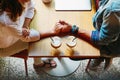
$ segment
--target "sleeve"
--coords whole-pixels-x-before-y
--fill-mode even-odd
[[[21,40],[24,42],[32,42],[40,40],[40,35],[39,31],[32,29],[30,29],[30,35],[26,37],[22,37],[24,36],[20,37],[20,41]]]
[[[96,31],[92,31],[92,33],[91,38],[94,43],[101,45],[108,45],[108,44],[117,40],[119,36],[120,30],[120,21],[119,23],[120,19],[119,21],[120,17],[119,12],[105,11],[103,17],[103,21],[101,26],[100,31],[94,30]]]
[[[32,19],[34,15],[35,7],[35,2],[33,0],[29,0],[31,1],[29,3],[28,1],[27,8],[26,12],[25,17],[30,18]]]
[[[22,29],[20,28],[16,25],[8,25],[10,26],[6,25],[6,31],[13,36],[19,38],[22,36]]]
[[[2,25],[3,28],[4,26],[4,31],[5,33],[9,33],[9,35],[13,36],[17,38],[18,38],[24,42],[31,42],[40,40],[40,32],[36,30],[32,29],[30,29],[30,35],[25,37],[23,36],[22,35],[22,29],[17,27],[17,25],[9,25],[9,26],[2,23],[0,23],[0,29]]]

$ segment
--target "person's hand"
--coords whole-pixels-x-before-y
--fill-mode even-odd
[[[29,29],[23,28],[22,29],[22,36],[24,37],[29,36],[30,32]]]
[[[71,31],[72,26],[64,21],[60,21],[55,24],[55,28],[54,31],[56,35],[61,36],[68,35]]]
[[[62,26],[58,21],[55,25],[53,30],[56,35],[57,35],[61,32],[62,28]]]
[[[72,29],[72,25],[64,21],[60,21],[58,22],[62,25],[61,28],[62,26],[61,33],[70,33],[71,29]]]

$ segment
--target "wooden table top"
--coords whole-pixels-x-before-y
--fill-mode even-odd
[[[92,0],[92,10],[90,11],[56,11],[55,8],[55,4],[54,0],[52,2],[52,3],[45,5],[47,4],[42,3],[42,1],[40,0],[34,0],[36,3],[36,11],[37,11],[35,16],[31,24],[31,27],[34,28],[39,31],[44,31],[45,29],[45,31],[49,29],[50,28],[54,27],[55,23],[60,20],[64,20],[72,24],[74,24],[80,27],[81,28],[88,30],[90,30],[90,31],[94,29],[92,23],[92,17],[95,12],[95,6],[93,2],[95,0]],[[63,57],[68,57],[68,56],[84,58],[90,58],[99,57],[100,55],[99,50],[95,48],[86,42],[80,39],[76,39],[76,40],[77,43],[75,47],[71,48],[69,48],[66,44],[66,42],[68,42],[70,36],[64,36],[66,37],[62,37],[61,40],[62,44],[59,48],[55,49],[51,46],[51,39],[49,38],[47,38],[35,43],[31,43],[30,45],[29,52],[29,57],[39,57],[44,56],[42,57],[46,56],[49,57],[53,57],[52,53],[53,54],[55,52],[60,53],[59,55]],[[75,53],[73,54],[68,54],[72,52],[73,52]]]

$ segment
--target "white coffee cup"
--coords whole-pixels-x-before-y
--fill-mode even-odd
[[[55,48],[59,48],[61,46],[62,42],[61,43],[61,38],[57,36],[51,38],[52,42],[51,41],[51,46]]]
[[[67,39],[66,46],[67,44],[67,46],[72,48],[76,46],[77,42],[76,41],[76,37],[72,36],[69,36]]]

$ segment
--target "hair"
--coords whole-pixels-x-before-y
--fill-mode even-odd
[[[22,4],[17,0],[0,0],[0,13],[1,15],[4,11],[9,10],[10,14],[8,14],[8,15],[12,21],[16,21],[17,20],[20,15],[21,17],[21,15],[24,10],[24,8]]]

